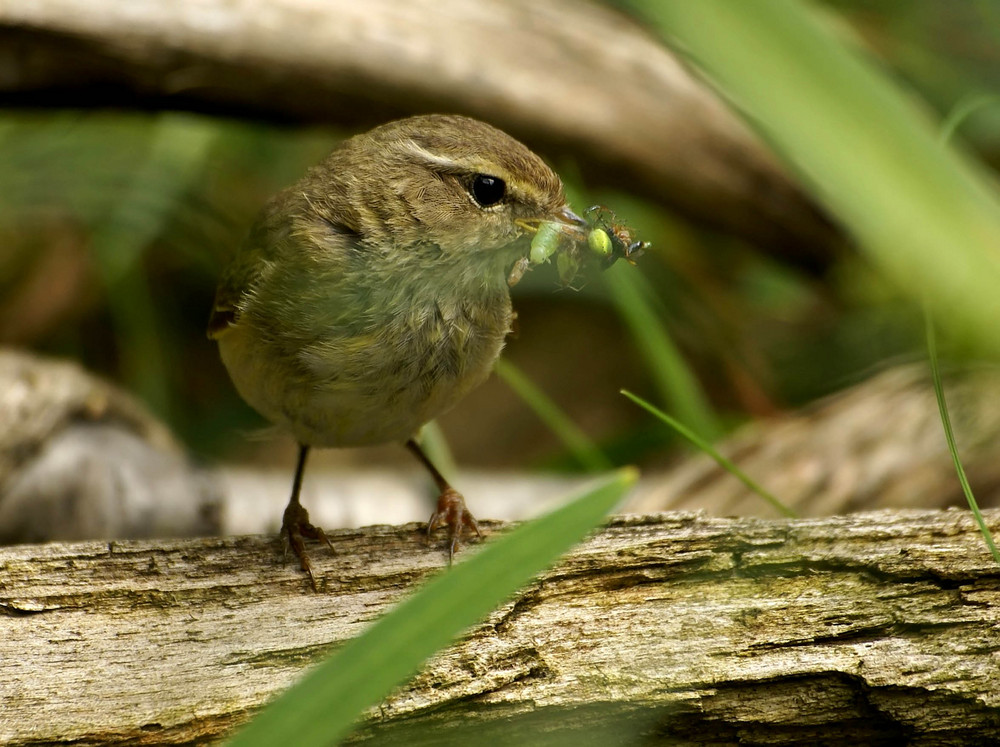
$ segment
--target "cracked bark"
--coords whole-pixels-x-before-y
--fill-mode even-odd
[[[503,739],[538,744],[678,743],[746,744],[987,744],[1000,725],[1000,577],[967,513],[907,511],[790,521],[711,519],[691,513],[617,519],[432,661],[413,680],[369,713],[352,740],[376,743],[436,744]],[[273,537],[18,546],[0,550],[0,658],[4,663],[0,741],[14,746],[76,740],[83,743],[184,744],[221,738],[316,661],[366,625],[443,564],[443,554],[423,547],[419,525],[332,532],[335,553],[314,552],[322,593],[308,593],[303,575],[282,561]],[[986,516],[996,527],[1000,511]]]

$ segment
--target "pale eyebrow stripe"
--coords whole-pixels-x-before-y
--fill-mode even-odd
[[[433,153],[411,139],[402,142],[403,147],[416,157],[428,163],[450,171],[461,170],[465,170],[465,167],[453,160]]]
[[[511,179],[507,171],[498,165],[484,160],[468,161],[470,160],[460,161],[437,154],[429,150],[412,139],[407,139],[401,142],[404,149],[427,164],[448,172],[482,173],[500,178],[509,184]]]
[[[477,164],[463,163],[434,153],[411,139],[402,140],[402,147],[416,157],[428,164],[452,173],[477,171],[503,179],[512,193],[523,198],[532,198],[537,199],[544,196],[540,190],[535,189],[533,185],[521,183],[519,180],[513,179],[504,170],[489,164]]]

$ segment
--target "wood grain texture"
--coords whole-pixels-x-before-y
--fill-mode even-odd
[[[353,739],[377,743],[448,744],[502,735],[538,743],[612,743],[814,744],[987,744],[1000,727],[1000,575],[966,511],[906,511],[793,521],[713,519],[691,513],[617,519],[449,649],[435,657],[415,679],[371,712]],[[303,576],[282,558],[275,538],[256,536],[205,540],[97,542],[0,548],[0,743],[185,744],[216,740],[296,679],[304,669],[363,628],[444,564],[443,553],[424,547],[417,524],[333,533],[334,553],[314,552],[322,593],[310,594]],[[987,516],[1000,529],[1000,511]]]

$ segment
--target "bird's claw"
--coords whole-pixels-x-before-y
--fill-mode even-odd
[[[318,591],[310,560],[305,548],[305,540],[318,540],[326,543],[332,551],[332,544],[322,529],[310,524],[307,510],[298,503],[290,503],[284,511],[281,532],[281,536],[287,541],[286,550],[290,547],[300,563],[300,568],[308,575],[313,591]]]
[[[448,526],[448,538],[449,565],[451,565],[455,553],[458,549],[463,532],[467,530],[475,532],[478,537],[482,539],[482,534],[475,518],[467,508],[463,497],[459,492],[451,488],[446,488],[439,497],[436,509],[428,521],[427,530],[428,539],[436,529],[442,526]]]

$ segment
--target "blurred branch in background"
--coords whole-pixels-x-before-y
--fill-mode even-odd
[[[8,3],[0,11],[0,92],[8,103],[194,110],[299,123],[334,122],[362,129],[394,117],[420,111],[457,111],[477,116],[513,133],[544,153],[572,155],[588,179],[632,190],[750,240],[805,266],[826,265],[838,234],[740,121],[688,74],[667,49],[636,22],[598,3],[563,0],[538,4],[529,0],[422,0],[401,5],[392,1],[264,0],[238,4],[185,0],[159,5],[125,5],[109,0],[81,4],[72,0],[46,0],[34,3]]]
[[[194,466],[168,430],[128,393],[83,371],[77,364],[21,353],[0,351],[0,496],[0,544],[91,538],[215,535],[222,527],[221,483],[215,475]]]
[[[965,502],[942,431],[929,368],[922,362],[889,368],[858,385],[800,410],[745,426],[717,445],[718,450],[797,512],[809,516],[840,514],[873,508],[892,508],[965,506]],[[955,431],[970,482],[983,505],[1000,506],[1000,372],[991,366],[945,375],[945,386]],[[638,513],[667,509],[703,509],[714,515],[780,515],[704,453],[674,463],[674,468],[649,479],[627,508]]]
[[[190,463],[167,431],[127,394],[67,363],[21,354],[0,352],[0,497],[0,541],[207,534],[253,534],[273,531],[287,496],[287,469],[265,471],[259,464],[208,471]],[[938,417],[928,369],[921,363],[891,368],[850,389],[799,411],[749,424],[718,443],[717,450],[802,516],[820,516],[880,508],[940,508],[964,504]],[[623,509],[642,514],[665,510],[699,510],[715,516],[778,516],[778,512],[706,454],[684,451],[664,470],[649,470]],[[318,522],[333,527],[422,519],[425,476],[381,469],[343,471],[317,471],[306,488]],[[1000,505],[1000,373],[986,367],[966,372],[948,372],[945,382],[955,433],[970,482],[984,505]],[[532,517],[547,508],[558,494],[579,488],[581,477],[513,473],[508,475],[462,470],[460,483],[488,516],[505,519]]]

